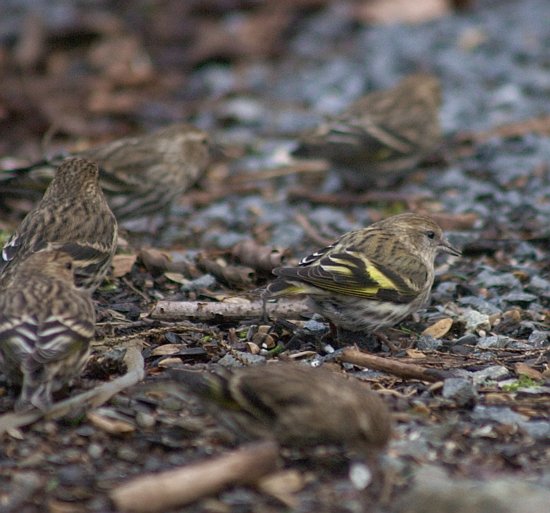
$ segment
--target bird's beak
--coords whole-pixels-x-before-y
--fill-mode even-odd
[[[443,239],[439,245],[439,249],[443,252],[450,254],[454,256],[461,256],[461,251],[453,247],[447,240],[448,239]]]

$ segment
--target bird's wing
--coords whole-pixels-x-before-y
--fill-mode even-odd
[[[427,269],[423,262],[412,255],[401,256],[397,265],[389,264],[383,264],[356,251],[343,251],[335,253],[330,252],[311,263],[291,268],[279,268],[275,274],[297,286],[296,281],[311,285],[327,292],[377,300],[386,300],[406,303],[412,300],[425,285],[427,277]]]

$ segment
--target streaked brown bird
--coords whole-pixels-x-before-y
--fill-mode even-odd
[[[95,331],[95,311],[89,293],[74,286],[73,259],[65,252],[44,250],[28,255],[9,276],[2,276],[0,287],[0,368],[10,382],[21,386],[21,392],[16,404],[16,409],[24,409],[30,405],[45,410],[51,405],[53,392],[61,388],[79,375],[87,360],[90,343]]]
[[[100,184],[111,208],[118,220],[134,219],[162,212],[166,213],[175,199],[197,182],[205,170],[209,161],[210,141],[207,133],[188,124],[175,124],[146,135],[134,137],[125,137],[72,155],[98,162],[100,169]],[[61,157],[55,158],[24,168],[4,171],[0,177],[0,191],[21,197],[32,198],[36,191],[43,191],[53,176],[53,168],[60,164]]]
[[[3,273],[12,273],[17,266],[31,254],[46,249],[57,249],[67,252],[74,260],[76,286],[93,292],[100,284],[108,271],[117,245],[117,222],[105,199],[98,182],[98,165],[91,161],[81,158],[70,158],[63,161],[58,168],[42,199],[24,219],[4,247],[2,254],[4,265]]]
[[[207,400],[218,413],[218,417],[239,436],[254,438],[273,437],[283,445],[294,447],[325,445],[343,446],[364,455],[374,454],[386,446],[391,436],[391,421],[389,411],[380,396],[358,381],[324,369],[288,363],[278,363],[270,365],[246,367],[232,370],[220,369],[218,373],[209,373],[190,370],[174,369],[169,371],[170,378],[185,385],[190,391]]]
[[[315,158],[328,160],[341,172],[345,182],[352,187],[364,187],[370,185],[392,185],[438,148],[441,142],[442,134],[439,119],[439,110],[441,103],[441,89],[439,80],[433,75],[418,73],[407,77],[390,89],[373,92],[357,100],[341,115],[329,118],[313,131],[305,134],[293,154],[298,157]]]
[[[439,226],[429,217],[411,213],[406,213],[387,218],[362,229],[347,233],[332,244],[302,259],[297,267],[281,267],[273,271],[278,277],[267,288],[263,298],[299,295],[307,296],[312,310],[327,318],[338,330],[338,340],[346,341],[346,331],[363,333],[394,325],[422,307],[428,299],[434,279],[434,263],[436,254],[441,251],[458,257],[461,253],[448,242]]]

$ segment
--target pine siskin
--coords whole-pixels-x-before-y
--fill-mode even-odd
[[[26,216],[3,249],[2,256],[5,263],[4,273],[11,273],[16,266],[30,254],[47,248],[62,250],[70,254],[74,261],[76,285],[92,292],[98,287],[109,269],[117,244],[117,222],[107,203],[98,183],[98,165],[83,158],[69,158],[62,162],[39,204]]]
[[[313,310],[327,318],[338,330],[338,338],[342,340],[346,332],[364,332],[394,325],[423,306],[428,299],[434,279],[434,261],[438,250],[458,257],[461,253],[449,244],[438,225],[428,217],[410,213],[390,217],[362,229],[347,233],[334,243],[302,259],[298,266],[277,268],[272,272],[279,277],[269,285],[264,297],[277,297],[291,295],[306,295]]]
[[[373,92],[357,100],[341,115],[328,119],[315,130],[305,136],[293,154],[298,157],[319,158],[325,159],[337,166],[342,173],[345,181],[351,186],[358,187],[375,184],[392,184],[436,149],[440,143],[442,137],[439,119],[439,109],[441,102],[441,90],[439,80],[433,76],[419,73],[405,78],[391,89]]]
[[[98,162],[100,169],[100,184],[111,208],[118,220],[123,220],[142,217],[168,209],[176,198],[196,183],[206,168],[209,158],[209,139],[207,133],[188,124],[175,124],[147,135],[136,137],[126,137],[73,155]],[[3,172],[5,176],[0,182],[0,191],[16,193],[20,196],[32,196],[32,191],[45,187],[52,177],[53,166],[58,165],[61,159],[54,157],[52,160],[38,163],[28,168]]]
[[[0,291],[0,368],[9,381],[21,385],[21,392],[16,407],[22,408],[30,404],[41,409],[46,409],[51,403],[51,393],[63,386],[79,374],[86,362],[89,352],[89,343],[94,334],[95,322],[94,306],[88,293],[75,287],[71,257],[65,252],[44,250],[27,256],[9,276],[3,276]]]
[[[322,444],[340,445],[367,454],[384,448],[391,436],[390,414],[382,399],[360,382],[321,368],[316,368],[287,363],[278,363],[272,365],[247,367],[220,374],[174,369],[170,371],[170,377],[185,384],[194,393],[205,398],[225,414],[221,418],[239,435],[253,438],[274,437],[284,445],[298,447]]]

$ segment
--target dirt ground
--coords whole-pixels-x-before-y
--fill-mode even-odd
[[[63,151],[75,151],[184,120],[207,130],[221,148],[200,183],[181,198],[168,219],[150,219],[124,224],[112,275],[96,294],[98,325],[93,354],[80,383],[59,395],[60,401],[116,380],[130,370],[138,385],[126,386],[97,408],[75,404],[63,415],[22,424],[0,434],[0,512],[117,512],[111,492],[133,477],[212,460],[237,449],[239,442],[195,397],[173,393],[157,383],[168,367],[184,364],[201,368],[263,364],[279,359],[326,365],[367,383],[384,397],[394,416],[395,433],[381,463],[387,476],[383,496],[356,476],[362,467],[342,453],[282,450],[278,469],[267,472],[272,483],[231,484],[187,505],[162,511],[260,512],[542,512],[550,500],[550,369],[550,154],[549,73],[550,5],[545,0],[448,2],[422,0],[412,10],[407,2],[300,0],[257,1],[233,0],[110,2],[5,0],[0,6],[0,174]],[[388,332],[397,352],[369,338],[367,353],[395,363],[391,369],[359,364],[331,347],[323,319],[306,314],[262,321],[254,307],[275,266],[293,262],[345,232],[395,213],[412,210],[433,215],[464,256],[439,260],[430,306]],[[394,85],[402,76],[420,70],[438,75],[444,92],[441,119],[446,138],[439,156],[389,190],[347,190],[334,170],[294,162],[288,156],[301,132],[316,125],[325,115],[338,113],[362,94]],[[0,236],[7,239],[33,201],[1,194]],[[221,310],[188,319],[165,311],[166,301],[204,302]],[[0,375],[0,413],[10,413],[15,398]],[[434,374],[410,376],[403,363]]]

